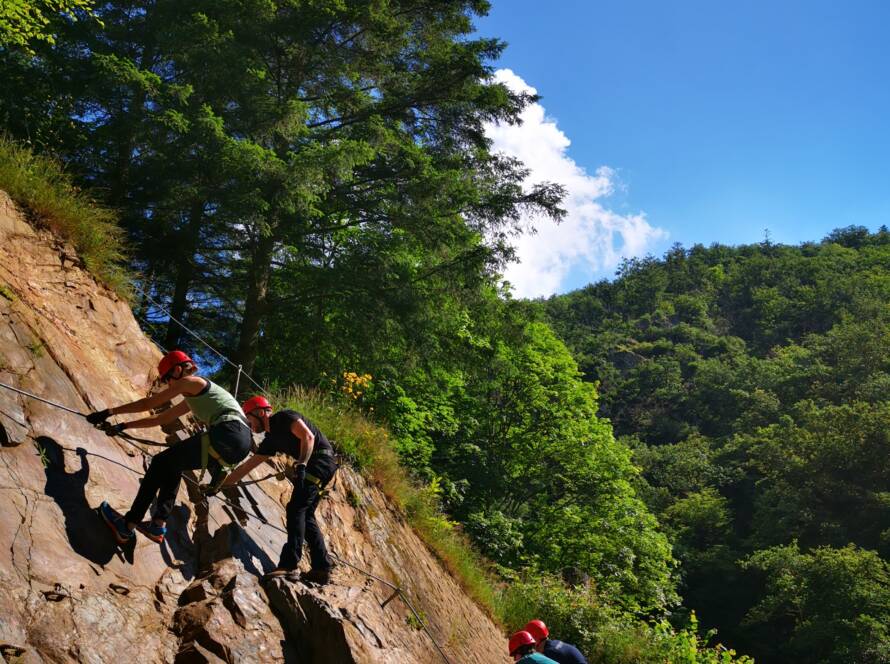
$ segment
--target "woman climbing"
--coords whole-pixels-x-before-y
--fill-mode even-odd
[[[162,426],[191,411],[196,419],[207,426],[207,431],[193,436],[158,454],[153,458],[129,511],[122,517],[104,501],[100,507],[100,513],[113,532],[119,544],[124,544],[133,539],[137,527],[155,542],[162,542],[166,531],[165,525],[174,504],[181,480],[181,473],[186,470],[210,469],[212,487],[224,480],[224,469],[245,459],[251,447],[251,432],[239,405],[230,393],[207,379],[196,375],[197,367],[190,357],[181,351],[172,351],[163,357],[158,366],[160,380],[168,386],[156,395],[89,414],[86,419],[93,425],[101,425],[112,415],[139,413],[155,409],[182,395],[183,400],[157,415],[105,427],[106,434],[114,436],[126,429]],[[139,523],[157,495],[156,509],[150,522],[146,524]]]

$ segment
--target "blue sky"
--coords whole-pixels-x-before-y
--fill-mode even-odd
[[[752,2],[624,0],[611,2],[493,0],[491,15],[477,22],[479,35],[498,36],[510,44],[496,67],[510,70],[518,83],[533,87],[542,95],[544,121],[554,125],[572,143],[561,154],[594,178],[603,166],[610,185],[594,199],[603,211],[617,217],[643,218],[652,231],[626,249],[617,235],[605,240],[618,253],[661,253],[671,244],[760,242],[767,227],[773,241],[791,243],[820,239],[833,228],[857,223],[873,228],[890,221],[890,44],[886,32],[890,22],[890,2],[757,1]],[[518,295],[565,291],[614,272],[615,254],[589,258],[564,254],[562,267],[543,286],[521,288]],[[540,246],[546,248],[548,228],[538,221]],[[540,275],[531,274],[526,282],[541,284]],[[527,140],[540,141],[532,131]]]

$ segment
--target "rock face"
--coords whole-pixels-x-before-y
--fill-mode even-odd
[[[326,587],[279,579],[262,587],[260,577],[275,566],[282,543],[289,483],[275,479],[229,491],[226,498],[240,506],[236,509],[215,500],[203,504],[184,482],[162,546],[140,536],[128,551],[118,548],[94,510],[104,500],[123,512],[128,507],[151,456],[166,444],[163,431],[138,430],[147,443],[132,445],[91,428],[82,417],[0,387],[0,656],[8,662],[379,662],[428,664],[444,660],[407,608],[387,586],[342,563]],[[83,413],[147,395],[160,353],[139,329],[127,304],[96,283],[83,269],[73,249],[46,232],[33,229],[0,190],[0,381]],[[334,489],[318,511],[332,551],[343,560],[403,589],[451,662],[507,662],[504,635],[467,596],[375,487],[348,469],[341,470]]]

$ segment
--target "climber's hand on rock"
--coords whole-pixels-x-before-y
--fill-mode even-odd
[[[86,419],[90,424],[95,425],[99,425],[105,421],[111,414],[109,409],[103,409],[103,410],[91,412],[90,414],[86,415]]]

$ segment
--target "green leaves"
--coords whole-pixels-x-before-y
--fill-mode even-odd
[[[859,615],[853,601],[842,600],[860,591],[839,581],[838,595],[825,591],[850,630],[827,644],[801,622],[795,648],[772,647],[787,640],[788,607],[760,613],[758,621],[741,624],[745,613],[765,599],[753,564],[741,569],[735,561],[747,558],[766,564],[760,553],[780,550],[796,538],[807,557],[826,547],[842,551],[851,546],[865,555],[887,559],[890,524],[885,492],[888,485],[888,392],[890,372],[886,350],[890,328],[887,305],[889,248],[886,229],[873,234],[859,227],[838,230],[823,241],[795,247],[767,244],[754,246],[673,248],[662,258],[627,261],[615,282],[596,284],[544,304],[555,327],[571,347],[588,379],[600,381],[601,412],[610,418],[618,434],[633,443],[635,462],[643,468],[638,490],[661,520],[673,543],[686,604],[743,649],[769,661],[882,661],[887,646],[867,626],[877,614]],[[795,587],[773,587],[772,597],[798,592],[806,584],[793,575]],[[813,603],[818,602],[819,587],[813,586]],[[869,637],[881,646],[869,651]],[[777,567],[765,571],[771,580]]]
[[[890,406],[859,403],[819,408],[812,402],[800,402],[793,416],[742,439],[749,452],[752,465],[762,478],[754,535],[759,542],[778,543],[795,536],[806,544],[828,543],[837,546],[852,542],[871,548],[880,547],[880,532],[890,526],[890,516],[874,496],[888,486],[890,475],[887,464],[876,462],[890,454],[890,439],[887,432],[890,424]]]
[[[65,14],[73,17],[78,10],[88,13],[94,4],[94,0],[5,0],[0,7],[0,45],[21,47],[30,52],[29,44],[34,41],[44,41],[52,45],[56,41],[50,22],[60,14]]]
[[[607,425],[596,418],[596,390],[581,381],[576,365],[565,348],[543,323],[522,323],[510,306],[490,301],[488,307],[504,309],[499,321],[486,326],[490,344],[474,343],[465,350],[469,353],[454,432],[438,438],[438,464],[453,481],[465,481],[469,487],[455,511],[486,552],[502,565],[526,565],[555,572],[574,566],[591,575],[617,602],[631,609],[663,607],[674,600],[670,548],[631,485],[636,472],[631,464],[629,451],[614,440]]]
[[[748,614],[747,621],[755,625],[766,624],[770,629],[769,646],[776,656],[790,660],[799,658],[826,664],[843,664],[849,662],[886,662],[890,650],[890,566],[875,553],[851,545],[841,548],[819,547],[809,552],[801,552],[795,540],[788,546],[766,549],[751,556],[744,563],[746,568],[760,572],[766,585],[765,595]]]

